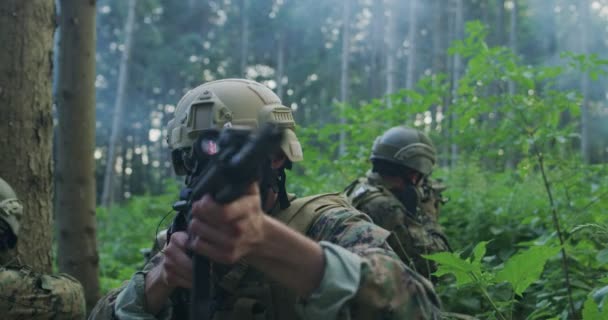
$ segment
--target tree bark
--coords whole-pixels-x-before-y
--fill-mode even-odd
[[[61,0],[60,37],[58,60],[59,67],[56,99],[58,107],[58,137],[56,174],[57,184],[56,220],[58,229],[58,260],[59,270],[72,275],[81,282],[84,288],[88,311],[94,306],[99,297],[99,285],[98,272],[99,260],[96,243],[95,197],[95,161],[93,156],[95,145],[95,68],[96,33],[95,25],[96,15],[95,1]]]
[[[417,22],[417,0],[409,0],[408,27],[408,37],[409,47],[407,60],[406,83],[406,89],[410,90],[413,89],[415,78],[416,54],[416,44]]]
[[[347,103],[348,105],[350,81],[349,77],[350,43],[350,22],[351,0],[343,0],[343,20],[342,18],[343,26],[342,42],[341,65],[341,96],[340,117],[339,122],[341,126],[339,137],[339,154],[344,155],[346,151],[345,141],[346,137],[345,127],[346,121],[344,114]]]
[[[397,73],[395,57],[397,39],[396,38],[396,13],[397,15],[396,6],[396,0],[387,0],[386,3],[387,15],[388,13],[386,44],[387,45],[386,56],[386,94],[389,95],[394,94],[396,85],[395,86],[396,73]],[[392,103],[391,99],[387,97],[387,106],[392,108]]]
[[[108,149],[107,159],[104,176],[104,181],[102,194],[101,205],[107,208],[111,206],[113,199],[115,172],[114,168],[116,160],[116,151],[122,131],[122,120],[128,82],[128,76],[135,21],[135,14],[136,0],[128,0],[128,14],[124,29],[125,37],[125,43],[120,62],[116,96],[114,106],[112,129]]]
[[[24,210],[17,248],[17,252],[22,262],[39,272],[50,272],[52,268],[51,257],[52,229],[52,169],[51,160],[52,130],[53,126],[51,85],[52,79],[52,54],[55,6],[52,0],[31,1],[15,0],[2,0],[0,4],[0,42],[5,47],[0,52],[0,129],[0,144],[3,156],[0,157],[0,176],[12,186],[23,204]]]

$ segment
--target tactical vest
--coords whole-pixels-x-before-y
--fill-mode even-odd
[[[372,209],[373,212],[367,212],[371,203],[385,203],[389,207],[404,212],[403,223],[396,225],[382,225],[381,220],[373,221],[381,227],[391,229],[391,236],[386,240],[404,263],[427,278],[431,279],[431,273],[436,270],[435,264],[423,258],[423,254],[445,251],[451,251],[447,239],[443,234],[436,222],[425,218],[425,213],[418,203],[418,212],[414,214],[409,212],[405,207],[392,193],[388,188],[378,183],[373,183],[368,176],[356,180],[344,190],[344,194],[355,208],[371,216],[372,220],[378,219],[386,212]]]
[[[363,205],[379,197],[387,196],[389,197],[393,197],[391,191],[386,188],[382,186],[378,186],[370,184],[366,178],[359,178],[353,182],[344,190],[344,194],[348,199],[351,205],[356,208],[359,208]],[[401,203],[397,204],[402,207],[404,211],[406,211],[405,207]]]
[[[295,310],[296,295],[277,283],[269,279],[260,272],[249,266],[244,261],[230,268],[223,276],[215,281],[224,293],[212,320],[285,320],[298,319]],[[293,200],[288,208],[280,211],[273,216],[291,228],[305,235],[320,215],[330,209],[344,207],[351,207],[345,199],[338,194],[322,194]]]

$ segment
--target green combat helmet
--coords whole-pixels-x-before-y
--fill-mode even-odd
[[[431,140],[423,133],[414,129],[402,126],[398,126],[390,129],[376,139],[372,148],[371,160],[382,160],[409,168],[417,171],[427,176],[432,172],[433,166],[436,162],[436,153],[435,148]]]
[[[0,177],[0,234],[7,232],[2,227],[7,225],[10,230],[13,234],[11,246],[14,246],[20,227],[19,221],[22,215],[23,208],[14,191],[10,185]]]
[[[253,81],[242,79],[226,79],[205,83],[191,90],[178,102],[173,119],[168,122],[167,142],[172,151],[172,162],[176,174],[183,175],[187,173],[184,161],[181,155],[181,151],[191,147],[197,137],[202,131],[210,129],[220,129],[235,126],[258,128],[267,122],[276,124],[285,129],[281,149],[291,162],[297,162],[303,160],[303,156],[301,146],[295,134],[295,122],[290,108],[283,106],[278,96],[264,85]]]

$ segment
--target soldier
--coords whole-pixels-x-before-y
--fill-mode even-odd
[[[204,130],[243,126],[255,129],[268,122],[277,124],[285,129],[280,151],[269,155],[267,169],[260,180],[265,182],[251,185],[246,195],[226,205],[220,205],[207,196],[193,204],[189,234],[177,232],[170,235],[168,243],[141,272],[137,272],[118,296],[104,298],[96,308],[98,314],[123,319],[183,319],[189,307],[176,294],[180,288],[190,288],[192,283],[192,263],[187,250],[209,257],[221,271],[213,279],[221,299],[214,301],[214,319],[437,319],[439,302],[430,282],[406,267],[386,242],[389,233],[371,223],[366,216],[353,208],[337,193],[298,198],[286,194],[284,170],[304,158],[295,131],[295,123],[291,112],[270,89],[256,82],[239,79],[227,79],[204,84],[188,92],[178,103],[173,120],[168,124],[168,140],[176,173],[181,175],[188,174],[190,148],[195,138]],[[260,200],[260,191],[266,192],[265,202]]]
[[[429,180],[436,158],[436,152],[431,140],[423,133],[415,129],[399,126],[390,129],[376,139],[371,153],[372,170],[363,177],[356,180],[345,189],[344,193],[354,207],[368,214],[376,225],[392,232],[395,236],[388,239],[390,245],[408,266],[428,278],[435,270],[435,266],[421,255],[449,250],[448,242],[437,221],[440,206],[444,201],[440,193],[446,188],[442,184]]]
[[[19,262],[15,247],[18,240],[22,210],[22,206],[11,186],[0,178],[0,313],[2,319],[83,319],[86,315],[85,301],[83,289],[79,282],[66,274],[48,275],[34,272]]]

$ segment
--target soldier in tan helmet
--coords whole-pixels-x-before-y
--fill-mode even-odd
[[[0,318],[4,320],[17,319],[84,319],[86,312],[83,289],[79,282],[66,274],[50,275],[42,274],[31,271],[28,267],[20,263],[19,258],[16,254],[15,246],[19,237],[20,224],[23,208],[11,186],[0,178]]]
[[[189,150],[197,136],[205,130],[242,126],[255,129],[268,122],[277,124],[285,130],[280,152],[268,155],[268,176],[251,186],[248,194],[226,205],[220,205],[207,196],[193,204],[193,219],[189,227],[190,241],[185,231],[171,234],[168,243],[118,294],[103,300],[97,309],[100,318],[131,319],[183,319],[189,303],[174,295],[178,290],[190,288],[192,283],[192,263],[187,250],[209,257],[212,261],[226,265],[227,271],[213,281],[222,295],[216,302],[212,319],[278,319],[438,319],[439,302],[430,282],[405,266],[387,243],[388,232],[374,225],[369,218],[353,208],[337,193],[298,198],[286,193],[285,172],[292,164],[303,160],[303,154],[295,132],[295,123],[291,112],[270,89],[256,82],[239,79],[227,79],[204,84],[188,92],[178,103],[174,117],[168,124],[168,140],[176,173],[184,176],[190,169]],[[260,190],[267,191],[266,201],[260,201]]]
[[[436,152],[431,140],[422,132],[408,127],[398,126],[387,130],[382,136],[378,137],[373,145],[371,155],[372,169],[363,177],[356,180],[343,191],[353,206],[369,215],[376,224],[394,233],[396,237],[389,238],[389,243],[407,265],[428,278],[435,270],[435,266],[421,255],[450,250],[447,239],[444,235],[437,221],[440,207],[445,201],[440,194],[446,187],[438,181],[429,180],[436,158]]]

